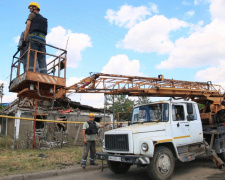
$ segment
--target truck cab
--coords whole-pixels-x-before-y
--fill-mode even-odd
[[[197,103],[192,101],[178,100],[180,101],[167,100],[169,101],[162,101],[146,104],[136,106],[133,110],[130,126],[120,128],[105,132],[104,136],[103,149],[103,153],[97,153],[97,159],[106,160],[110,169],[111,170],[116,173],[124,173],[129,169],[131,165],[135,164],[139,166],[147,166],[149,176],[154,179],[169,179],[172,175],[175,161],[173,160],[176,158],[183,162],[194,160],[196,156],[205,153],[205,149],[203,143],[203,131],[199,112]]]

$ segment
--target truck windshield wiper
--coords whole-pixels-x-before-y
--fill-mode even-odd
[[[133,124],[141,124],[151,122],[149,121],[138,121],[136,122],[131,123]]]
[[[160,122],[157,120],[155,121],[140,121],[134,122],[131,124],[142,124],[147,123]]]
[[[145,122],[143,121],[137,121],[135,122],[131,123],[133,124],[143,124]]]

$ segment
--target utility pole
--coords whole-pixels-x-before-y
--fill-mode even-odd
[[[5,83],[1,83],[0,86],[0,92],[1,104],[1,108],[2,106],[2,98],[4,94],[3,92],[4,84]]]

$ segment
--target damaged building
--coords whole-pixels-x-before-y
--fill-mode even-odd
[[[47,141],[56,142],[60,142],[62,137],[64,139],[62,141],[71,145],[80,145],[83,141],[82,134],[82,130],[83,122],[86,122],[88,119],[88,115],[90,112],[95,114],[95,121],[101,123],[111,122],[112,118],[112,113],[103,109],[91,107],[92,106],[83,105],[78,102],[71,101],[68,99],[64,100],[57,100],[53,102],[49,101],[38,101],[37,106],[36,119],[51,120],[56,120],[65,121],[65,123],[51,122],[36,121],[36,130],[35,134],[45,136]],[[4,117],[0,117],[0,134],[21,139],[26,137],[27,133],[33,134],[34,124],[34,120],[14,119]],[[20,118],[34,118],[35,112],[34,103],[33,99],[25,98],[21,100],[17,99],[6,107],[1,111],[1,115],[12,116]],[[102,136],[104,131],[111,129],[112,127],[108,126],[99,132],[98,137],[101,142]],[[63,137],[62,136],[63,131]]]

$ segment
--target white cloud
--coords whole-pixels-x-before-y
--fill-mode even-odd
[[[221,60],[216,66],[207,68],[203,70],[198,71],[195,76],[195,80],[198,81],[205,82],[210,81],[214,84],[219,85],[221,85],[222,89],[220,89],[223,93],[225,90],[225,79],[224,81],[225,73],[225,68],[224,70],[225,64],[225,60]],[[218,88],[218,85],[217,87],[214,88]]]
[[[194,0],[194,5],[198,5],[200,0]]]
[[[91,106],[97,108],[104,108],[104,94],[102,93],[74,93],[76,94],[72,94],[69,98],[74,101],[79,102],[83,105],[86,105]]]
[[[143,74],[140,71],[140,64],[139,60],[129,60],[129,58],[125,55],[118,55],[110,58],[109,62],[104,66],[101,72],[104,73],[118,74],[125,75],[141,76]]]
[[[211,81],[216,83],[221,82],[225,82],[224,78],[225,76],[225,68],[224,70],[225,64],[225,60],[220,60],[222,61],[219,61],[218,65],[214,66],[215,67],[210,67],[203,70],[198,71],[196,74],[195,79],[198,81]]]
[[[147,9],[149,9],[151,13],[159,13],[157,5],[153,3],[149,3],[149,8]]]
[[[202,21],[197,22],[197,24],[190,24],[190,28],[189,35],[194,32],[203,32],[204,31],[204,27],[203,24],[204,26],[204,21],[200,20]]]
[[[107,10],[105,18],[112,24],[114,23],[119,26],[122,27],[130,28],[134,26],[137,23],[145,19],[146,15],[151,15],[153,13],[151,12],[158,13],[157,7],[158,6],[152,3],[149,3],[150,8],[149,8],[145,6],[134,7],[130,5],[125,5],[121,7],[119,11],[115,11],[111,9]]]
[[[186,22],[179,20],[175,18],[168,19],[168,18],[162,15],[156,15],[146,20],[141,22],[130,29],[125,37],[117,46],[120,47],[127,49],[131,49],[138,52],[148,52],[146,53],[156,52],[160,54],[163,54],[170,53],[174,47],[173,42],[170,41],[169,33],[173,31],[175,31],[183,27],[187,27],[188,25]]]
[[[8,103],[12,102],[17,98],[17,94],[15,93],[8,93],[4,95],[2,99],[3,104],[4,103]]]
[[[194,12],[196,11],[193,10],[189,11],[185,13],[187,17],[191,17],[196,13]]]
[[[83,79],[85,79],[83,77],[77,78],[79,77],[70,77],[66,82],[66,86],[68,87],[74,85],[76,83],[77,83]]]
[[[225,10],[224,12],[225,6],[225,1],[223,0],[209,0],[210,4],[211,2],[210,7],[210,11],[212,18],[212,20],[217,19],[219,19],[221,21],[225,21],[224,16],[225,18]]]
[[[201,3],[205,3],[209,0],[194,0],[194,5],[199,5]]]
[[[171,52],[168,59],[160,63],[156,68],[163,69],[171,69],[181,67],[191,67],[189,68],[211,65],[216,65],[221,59],[225,58],[225,23],[216,19],[208,25],[201,29],[201,31],[192,33],[188,38],[181,38],[176,40],[174,48]]]
[[[67,44],[67,67],[77,68],[79,62],[82,58],[80,53],[88,47],[92,47],[91,41],[89,36],[85,34],[81,33],[72,33],[72,31],[64,29],[63,27],[59,26],[58,27],[52,28],[50,32],[48,34],[46,38],[48,43],[60,48],[65,49]],[[67,43],[67,39],[68,41],[68,46]]]
[[[8,82],[0,80],[0,84],[4,83],[2,84],[4,84],[3,92],[2,103],[9,103],[13,101],[17,98],[17,94],[15,93],[10,93],[8,89],[9,84],[8,83]]]
[[[20,36],[17,36],[13,38],[14,42],[18,44],[19,42]]]

